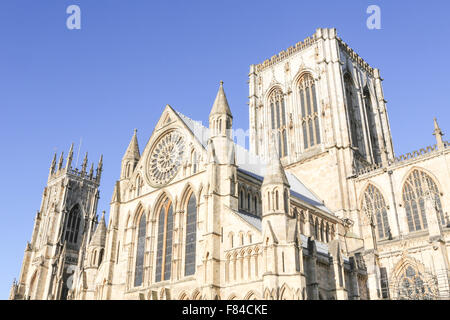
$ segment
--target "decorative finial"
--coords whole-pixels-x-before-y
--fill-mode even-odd
[[[224,82],[221,80],[220,81],[220,84],[222,87]]]
[[[137,129],[135,128],[134,130],[134,134],[137,134]]]

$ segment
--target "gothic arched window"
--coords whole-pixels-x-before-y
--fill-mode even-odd
[[[193,275],[195,273],[196,253],[196,241],[197,219],[197,209],[196,200],[194,194],[192,193],[187,204],[186,232],[185,253],[185,276]]]
[[[298,88],[300,104],[301,118],[301,124],[303,135],[303,142],[305,150],[320,143],[321,141],[319,120],[319,116],[316,93],[315,83],[313,78],[310,74],[306,74],[300,79]]]
[[[356,148],[358,148],[360,153],[364,156],[365,151],[362,127],[360,110],[358,100],[354,86],[353,82],[350,75],[347,72],[344,77],[345,90],[347,103],[347,110],[351,140],[351,145]]]
[[[173,228],[173,213],[172,204],[170,200],[166,199],[160,209],[158,224],[157,247],[157,251],[155,281],[157,282],[170,279],[171,275],[172,250]]]
[[[379,144],[375,118],[375,113],[372,107],[371,98],[369,90],[366,86],[363,92],[364,92],[364,99],[369,128],[370,138],[371,141],[373,158],[375,162],[380,163],[381,161],[380,152],[381,152]]]
[[[433,201],[440,216],[441,223],[445,224],[439,191],[437,186],[430,176],[424,172],[416,169],[410,174],[405,182],[402,195],[405,207],[409,231],[412,232],[428,228],[425,210],[425,198],[431,196]]]
[[[144,257],[145,251],[146,229],[146,219],[145,214],[146,213],[142,212],[139,220],[137,240],[136,251],[135,277],[134,282],[135,287],[142,285],[143,279],[143,275]]]
[[[409,266],[405,268],[398,281],[398,287],[397,291],[398,299],[403,300],[434,300],[436,295],[435,288],[432,282],[427,282],[422,274],[415,268]]]
[[[76,204],[69,213],[67,219],[67,223],[66,223],[64,240],[71,244],[76,244],[78,241],[78,236],[80,227],[81,219],[81,214],[80,209],[78,204]]]
[[[381,193],[377,188],[370,184],[364,193],[363,198],[363,205],[362,207],[365,214],[369,217],[375,218],[374,222],[376,223],[377,233],[379,239],[389,238],[390,229],[388,221],[387,212],[387,207],[385,203],[384,199]]]
[[[288,155],[288,150],[286,126],[286,114],[285,101],[284,96],[281,90],[278,88],[273,91],[269,97],[269,101],[271,117],[272,130],[276,131],[277,135],[278,145],[278,150],[280,157],[284,157]]]

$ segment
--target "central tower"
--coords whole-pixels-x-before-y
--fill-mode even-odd
[[[20,276],[18,283],[14,283],[11,293],[11,299],[56,300],[66,300],[72,286],[74,273],[77,268],[79,260],[84,258],[85,252],[97,224],[97,218],[96,214],[99,195],[99,187],[102,169],[102,157],[94,174],[94,163],[87,172],[88,164],[87,152],[80,169],[72,167],[73,149],[72,145],[64,168],[64,158],[62,153],[57,165],[55,155],[51,164],[47,185],[44,189],[41,206],[36,215],[31,241],[27,243]]]
[[[393,158],[393,150],[389,125],[379,70],[371,67],[338,37],[335,29],[324,29],[320,28],[314,35],[278,54],[260,64],[250,66],[249,89],[250,148],[252,152],[265,158],[269,156],[269,140],[272,135],[276,136],[278,152],[284,167],[294,173],[321,197],[331,208],[344,216],[351,206],[348,197],[348,186],[346,180],[355,174],[359,169],[368,165],[379,165]],[[330,182],[334,182],[336,192],[330,192],[329,188]]]

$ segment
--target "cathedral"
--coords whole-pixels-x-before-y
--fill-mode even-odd
[[[11,286],[10,299],[78,300],[109,299],[158,300],[185,299],[194,300],[263,299],[308,300],[449,299],[450,209],[450,148],[435,118],[429,125],[437,143],[399,157],[394,152],[380,70],[370,66],[339,37],[335,29],[320,28],[311,36],[259,64],[249,65],[249,151],[235,142],[237,130],[233,129],[233,115],[221,81],[214,103],[203,110],[210,110],[208,127],[166,105],[148,142],[141,152],[136,129],[124,154],[111,200],[108,222],[104,213],[98,218],[97,207],[103,160],[89,168],[87,154],[80,168],[72,167],[73,145],[67,157],[53,158],[41,205],[36,215],[31,240],[26,245],[20,276]]]

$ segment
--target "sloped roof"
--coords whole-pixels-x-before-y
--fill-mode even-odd
[[[239,211],[235,213],[257,229],[261,231],[262,229],[262,224],[261,217],[256,216],[242,211]]]
[[[238,168],[238,171],[240,171],[259,180],[263,181],[264,179],[267,162],[260,157],[251,153],[243,147],[235,143],[236,160]],[[296,176],[286,170],[285,172],[290,188],[291,195],[330,214],[333,214],[323,203],[320,199],[311,192]],[[207,142],[209,138],[209,129],[203,126],[200,121],[195,121],[177,111],[177,113],[186,125],[206,150],[207,148]]]

